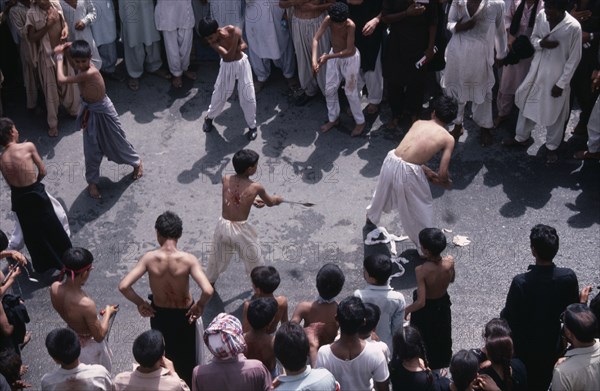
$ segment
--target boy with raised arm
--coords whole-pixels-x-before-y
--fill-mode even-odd
[[[245,136],[251,141],[255,140],[257,136],[255,91],[253,82],[251,65],[246,54],[242,51],[248,48],[242,37],[241,28],[230,25],[220,28],[215,20],[206,18],[199,21],[198,33],[207,40],[210,45],[221,57],[219,72],[215,83],[210,105],[203,126],[203,132],[211,132],[214,128],[213,121],[222,111],[227,100],[233,92],[236,79],[238,83],[238,94],[242,110],[249,129]]]
[[[166,357],[173,361],[176,371],[187,384],[191,384],[192,372],[196,362],[196,332],[195,321],[204,313],[204,308],[212,296],[213,290],[202,270],[199,261],[194,255],[182,251],[177,248],[177,243],[182,234],[182,221],[175,213],[168,211],[158,217],[155,224],[156,236],[160,247],[143,255],[135,266],[119,284],[119,289],[124,296],[136,305],[141,316],[150,318],[151,328],[161,331],[165,341]],[[147,272],[149,276],[149,282],[152,295],[149,296],[150,302],[145,301],[133,290],[132,285]],[[190,275],[202,291],[199,301],[195,303],[189,291],[189,279]]]
[[[57,64],[57,79],[59,84],[77,84],[81,92],[83,109],[79,113],[78,120],[79,128],[84,131],[84,154],[86,170],[86,179],[88,183],[88,191],[91,197],[97,199],[101,198],[97,185],[100,175],[100,165],[104,156],[115,163],[131,165],[133,169],[132,179],[137,180],[143,175],[142,161],[132,145],[127,140],[116,111],[111,100],[106,94],[105,83],[99,71],[91,62],[92,51],[90,46],[86,41],[78,40],[71,43],[56,46],[54,50]],[[63,52],[67,49],[78,74],[74,76],[66,76],[62,67],[64,59]]]
[[[321,66],[328,62],[326,70],[326,86],[325,91],[328,113],[328,122],[321,127],[321,132],[326,132],[339,124],[340,107],[338,96],[338,88],[343,78],[345,81],[344,90],[350,106],[356,125],[351,134],[353,137],[361,135],[365,127],[365,119],[361,108],[359,91],[357,86],[360,68],[360,54],[354,45],[355,35],[355,23],[349,19],[349,10],[347,4],[340,2],[335,2],[328,10],[329,14],[323,21],[313,40],[312,49],[312,64],[315,75],[319,72]],[[331,32],[331,48],[329,53],[317,53],[319,42],[322,36],[328,28]]]
[[[249,178],[256,173],[259,157],[255,151],[248,149],[243,149],[234,154],[232,161],[236,174],[222,176],[222,213],[214,233],[212,244],[212,251],[209,257],[207,268],[207,277],[213,286],[221,273],[226,270],[234,251],[236,252],[244,264],[246,272],[249,276],[253,268],[264,263],[261,256],[261,250],[256,231],[247,221],[253,205],[259,208],[278,205],[283,202],[283,197],[269,195],[262,184],[253,181]]]

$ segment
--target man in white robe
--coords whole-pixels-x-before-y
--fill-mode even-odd
[[[68,41],[72,42],[76,40],[85,40],[90,46],[92,50],[92,62],[98,69],[102,69],[102,61],[90,26],[95,23],[97,18],[97,12],[95,7],[91,0],[60,0],[60,4],[62,8],[63,14],[69,30]]]
[[[547,131],[546,141],[547,157],[547,163],[555,163],[558,159],[557,150],[561,143],[564,135],[564,128],[570,113],[569,101],[570,89],[570,81],[581,58],[582,42],[581,25],[567,11],[567,0],[550,0],[545,2],[545,11],[537,16],[531,42],[535,49],[534,58],[526,78],[516,92],[515,103],[520,110],[516,128],[516,134],[514,139],[505,140],[504,144],[508,146],[522,145],[527,143],[536,124],[546,127]]]
[[[91,0],[96,10],[97,18],[91,27],[93,36],[99,52],[102,62],[102,68],[101,70],[104,75],[116,80],[123,81],[116,73],[116,64],[118,59],[116,42],[117,36],[115,14],[113,0]]]
[[[242,0],[209,0],[211,18],[218,22],[218,26],[223,26],[232,25],[238,27],[243,30],[244,28],[244,20],[242,4]]]

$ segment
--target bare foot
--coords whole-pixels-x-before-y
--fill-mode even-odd
[[[366,110],[367,114],[372,115],[377,114],[379,111],[379,105],[369,103],[366,108]]]
[[[16,380],[11,386],[15,389],[31,388],[32,386],[32,384],[28,383],[23,380]]]
[[[91,197],[95,199],[101,199],[102,197],[98,189],[96,184],[89,184],[88,187],[88,192]]]
[[[172,78],[171,82],[173,87],[176,88],[181,88],[182,86],[182,77],[180,76],[176,76]]]
[[[387,123],[386,124],[386,128],[391,130],[397,128],[399,122],[399,118],[395,117]]]
[[[355,128],[354,129],[351,133],[351,137],[357,137],[362,135],[366,125],[366,122],[361,123],[363,124],[356,124]]]
[[[28,372],[29,366],[27,365],[21,365],[19,372],[19,376],[23,376]]]
[[[187,70],[183,72],[183,75],[187,78],[191,80],[195,80],[197,79],[197,75],[196,72]]]
[[[143,175],[143,165],[141,159],[140,162],[138,166],[134,168],[132,175],[132,179],[135,180],[136,180],[142,177]]]
[[[53,127],[48,130],[48,136],[53,137],[57,137],[59,132],[58,131],[57,127]]]
[[[328,122],[321,126],[320,130],[324,133],[327,132],[338,125],[339,125],[339,119],[336,119],[336,120],[332,122]]]

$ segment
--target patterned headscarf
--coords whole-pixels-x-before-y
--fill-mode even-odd
[[[237,357],[237,355],[244,352],[246,348],[246,343],[243,335],[242,326],[239,320],[234,316],[224,313],[220,313],[208,326],[204,333],[204,341],[210,351],[215,357],[223,360]]]

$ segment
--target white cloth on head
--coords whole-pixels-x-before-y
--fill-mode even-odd
[[[379,105],[381,103],[383,95],[383,84],[384,84],[382,72],[381,57],[381,47],[376,59],[375,70],[364,72],[361,67],[359,74],[358,85],[358,91],[362,94],[363,87],[366,85],[368,94],[368,103],[375,105]]]
[[[326,82],[326,72],[327,64],[320,71],[315,78],[312,66],[312,41],[321,24],[325,17],[325,12],[318,17],[310,19],[301,19],[293,16],[291,24],[292,28],[292,36],[297,62],[299,83],[301,87],[307,95],[312,96],[316,95],[319,87],[325,96]],[[331,47],[329,28],[327,29],[318,42],[317,55],[319,57],[327,52]]]
[[[91,25],[93,36],[97,46],[100,46],[115,42],[117,36],[115,12],[113,2],[112,0],[91,0],[96,10],[97,17],[95,22]]]
[[[95,341],[91,336],[83,336],[79,335],[79,339],[81,347],[81,352],[79,357],[79,361],[84,364],[96,364],[101,365],[106,368],[108,372],[112,372],[112,364],[113,354],[105,339],[100,342]]]
[[[69,35],[68,36],[68,41],[72,42],[76,40],[84,40],[90,45],[92,52],[92,62],[97,69],[101,69],[102,63],[92,31],[91,26],[97,20],[97,12],[95,7],[91,0],[77,0],[75,9],[64,0],[60,0],[60,2],[65,20],[68,26]],[[82,21],[85,26],[83,30],[79,30],[75,29],[75,25],[78,21]]]
[[[180,29],[193,29],[195,22],[191,0],[158,0],[155,9],[155,21],[156,29],[160,31],[174,31]]]
[[[163,31],[163,38],[170,72],[176,77],[181,76],[183,72],[187,71],[190,63],[190,58],[193,39],[193,28],[178,28],[180,29],[169,31]]]
[[[592,111],[588,124],[588,140],[587,144],[589,152],[594,153],[600,152],[600,97],[598,97]]]
[[[327,61],[328,64],[325,70],[318,71],[321,72],[326,71],[326,83],[325,94],[329,121],[334,122],[339,118],[340,112],[340,108],[338,94],[338,90],[342,80],[345,80],[344,89],[347,98],[356,124],[363,124],[365,121],[364,115],[361,108],[360,95],[358,88],[358,83],[360,64],[360,54],[357,48],[353,56],[338,58],[332,58]],[[333,48],[329,53],[333,54]]]
[[[154,7],[153,0],[119,0],[119,14],[121,22],[121,35],[124,46],[134,48],[140,44],[151,45],[155,42],[160,42],[160,34],[156,28],[155,21]]]

